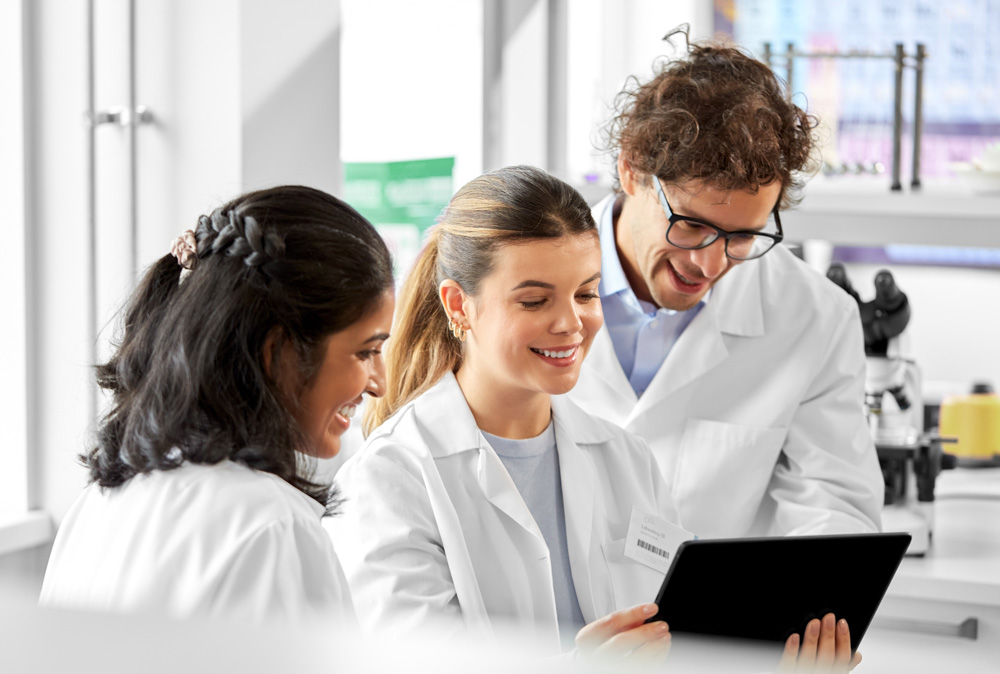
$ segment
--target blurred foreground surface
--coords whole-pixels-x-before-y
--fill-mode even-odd
[[[7,595],[0,604],[0,671],[4,674],[112,674],[141,672],[155,674],[238,672],[245,674],[280,672],[360,672],[515,674],[574,672],[766,672],[774,669],[781,648],[776,644],[723,641],[676,633],[668,662],[652,667],[629,666],[627,662],[599,664],[569,658],[542,657],[530,634],[509,632],[500,636],[496,643],[442,643],[432,629],[418,639],[403,641],[394,637],[364,638],[331,622],[320,621],[296,627],[284,625],[242,625],[231,622],[199,620],[175,621],[153,616],[123,616],[36,608],[28,598]],[[963,640],[945,637],[918,636],[887,630],[870,630],[861,649],[865,660],[855,672],[998,672],[998,664],[974,655]],[[996,635],[980,635],[993,640]]]

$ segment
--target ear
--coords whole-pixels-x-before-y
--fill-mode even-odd
[[[272,369],[272,363],[275,356],[277,355],[275,349],[281,339],[282,331],[278,326],[274,326],[268,332],[266,336],[262,351],[262,356],[264,371],[268,378],[274,380]],[[281,355],[278,355],[279,360]]]
[[[624,152],[619,154],[617,166],[619,181],[624,192],[630,196],[635,196],[639,188],[640,182]]]
[[[466,311],[468,297],[462,288],[456,281],[449,279],[445,279],[439,286],[439,297],[447,316],[462,327],[468,329],[469,325],[469,318]]]
[[[294,347],[286,337],[284,330],[278,326],[273,326],[268,332],[262,348],[262,358],[264,370],[267,377],[281,386],[288,385],[291,373],[295,371],[295,364],[297,357]]]

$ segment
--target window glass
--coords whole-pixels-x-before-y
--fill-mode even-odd
[[[447,157],[455,157],[454,178],[456,187],[479,175],[482,169],[483,3],[464,0],[381,0],[343,0],[342,5],[343,29],[341,56],[341,159],[346,162],[386,162]]]
[[[840,3],[823,0],[716,0],[718,26],[760,57],[766,41],[778,55],[772,62],[779,73],[787,71],[781,55],[791,41],[797,50],[893,53],[895,43],[902,43],[908,56],[915,54],[917,42],[926,46],[923,104],[924,120],[921,153],[921,177],[948,177],[965,171],[965,164],[979,160],[987,146],[1000,141],[1000,3],[977,0],[952,0],[946,4],[929,0],[846,0]],[[894,94],[894,61],[877,59],[797,59],[793,73],[793,86],[800,104],[808,102],[810,111],[818,114],[830,133],[822,153],[829,172],[870,174],[877,163],[890,170],[892,158],[892,125]],[[912,68],[906,68],[903,93],[904,129],[902,166],[904,177],[909,169],[915,84]]]

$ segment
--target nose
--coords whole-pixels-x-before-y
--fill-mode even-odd
[[[582,329],[583,323],[580,317],[578,307],[573,300],[563,304],[553,322],[550,331],[555,334],[576,334]]]
[[[721,237],[705,248],[691,250],[690,260],[698,269],[704,278],[711,280],[716,278],[726,270],[731,263],[725,252],[725,240]]]
[[[381,397],[385,393],[386,387],[386,382],[385,363],[381,354],[374,356],[371,360],[371,369],[369,375],[369,380],[366,387],[365,392],[372,397],[377,398]]]

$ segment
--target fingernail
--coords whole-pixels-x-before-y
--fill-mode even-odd
[[[657,612],[658,608],[656,604],[648,604],[643,607],[643,613],[648,614],[653,614]]]
[[[799,644],[800,636],[796,633],[790,636],[788,640],[788,645],[792,648],[798,648]]]
[[[845,634],[848,632],[848,627],[846,619],[841,619],[838,623],[838,628],[840,633]]]
[[[656,623],[656,630],[659,631],[663,632],[667,632],[669,631],[669,627],[666,622],[665,622],[659,621],[661,622]]]
[[[820,629],[820,621],[817,619],[813,619],[808,623],[807,630],[807,636],[814,637],[818,636]]]
[[[824,616],[823,621],[823,625],[826,630],[833,630],[835,626],[835,616],[831,613]]]

